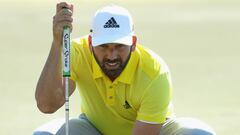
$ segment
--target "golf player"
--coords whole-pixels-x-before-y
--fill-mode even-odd
[[[114,5],[108,5],[97,11],[93,18],[90,32],[88,35],[71,41],[71,76],[69,82],[69,93],[72,94],[77,87],[79,91],[81,100],[81,113],[79,118],[70,119],[69,124],[70,135],[215,135],[214,131],[205,123],[193,118],[179,118],[174,115],[172,103],[172,86],[170,73],[167,65],[157,54],[138,43],[136,35],[134,33],[134,24],[131,16],[127,10],[121,7]],[[63,26],[69,26],[72,30],[72,23],[73,5],[65,2],[57,4],[56,14],[53,18],[53,40],[50,52],[38,82],[35,95],[39,110],[44,113],[53,113],[65,104],[64,92],[64,85],[62,79],[62,62],[61,58]],[[65,135],[65,120],[58,119],[45,124],[34,131],[33,135]]]

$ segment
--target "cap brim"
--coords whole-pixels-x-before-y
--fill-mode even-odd
[[[132,40],[132,35],[127,35],[129,36],[121,36],[123,37],[116,36],[100,37],[92,37],[92,46],[98,46],[103,44],[112,43],[117,43],[126,45],[131,46],[133,41],[132,42],[133,38]]]

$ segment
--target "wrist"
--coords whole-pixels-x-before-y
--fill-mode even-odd
[[[62,41],[60,40],[53,39],[52,44],[54,46],[56,46],[61,47],[62,45]]]

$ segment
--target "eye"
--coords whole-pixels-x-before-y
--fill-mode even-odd
[[[119,44],[115,47],[119,49],[126,47],[124,46],[126,45]]]
[[[107,45],[100,45],[99,47],[103,49],[107,48],[109,46]]]

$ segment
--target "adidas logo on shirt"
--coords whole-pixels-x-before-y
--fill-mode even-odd
[[[104,28],[119,28],[120,27],[117,23],[115,19],[112,17],[105,23]]]

